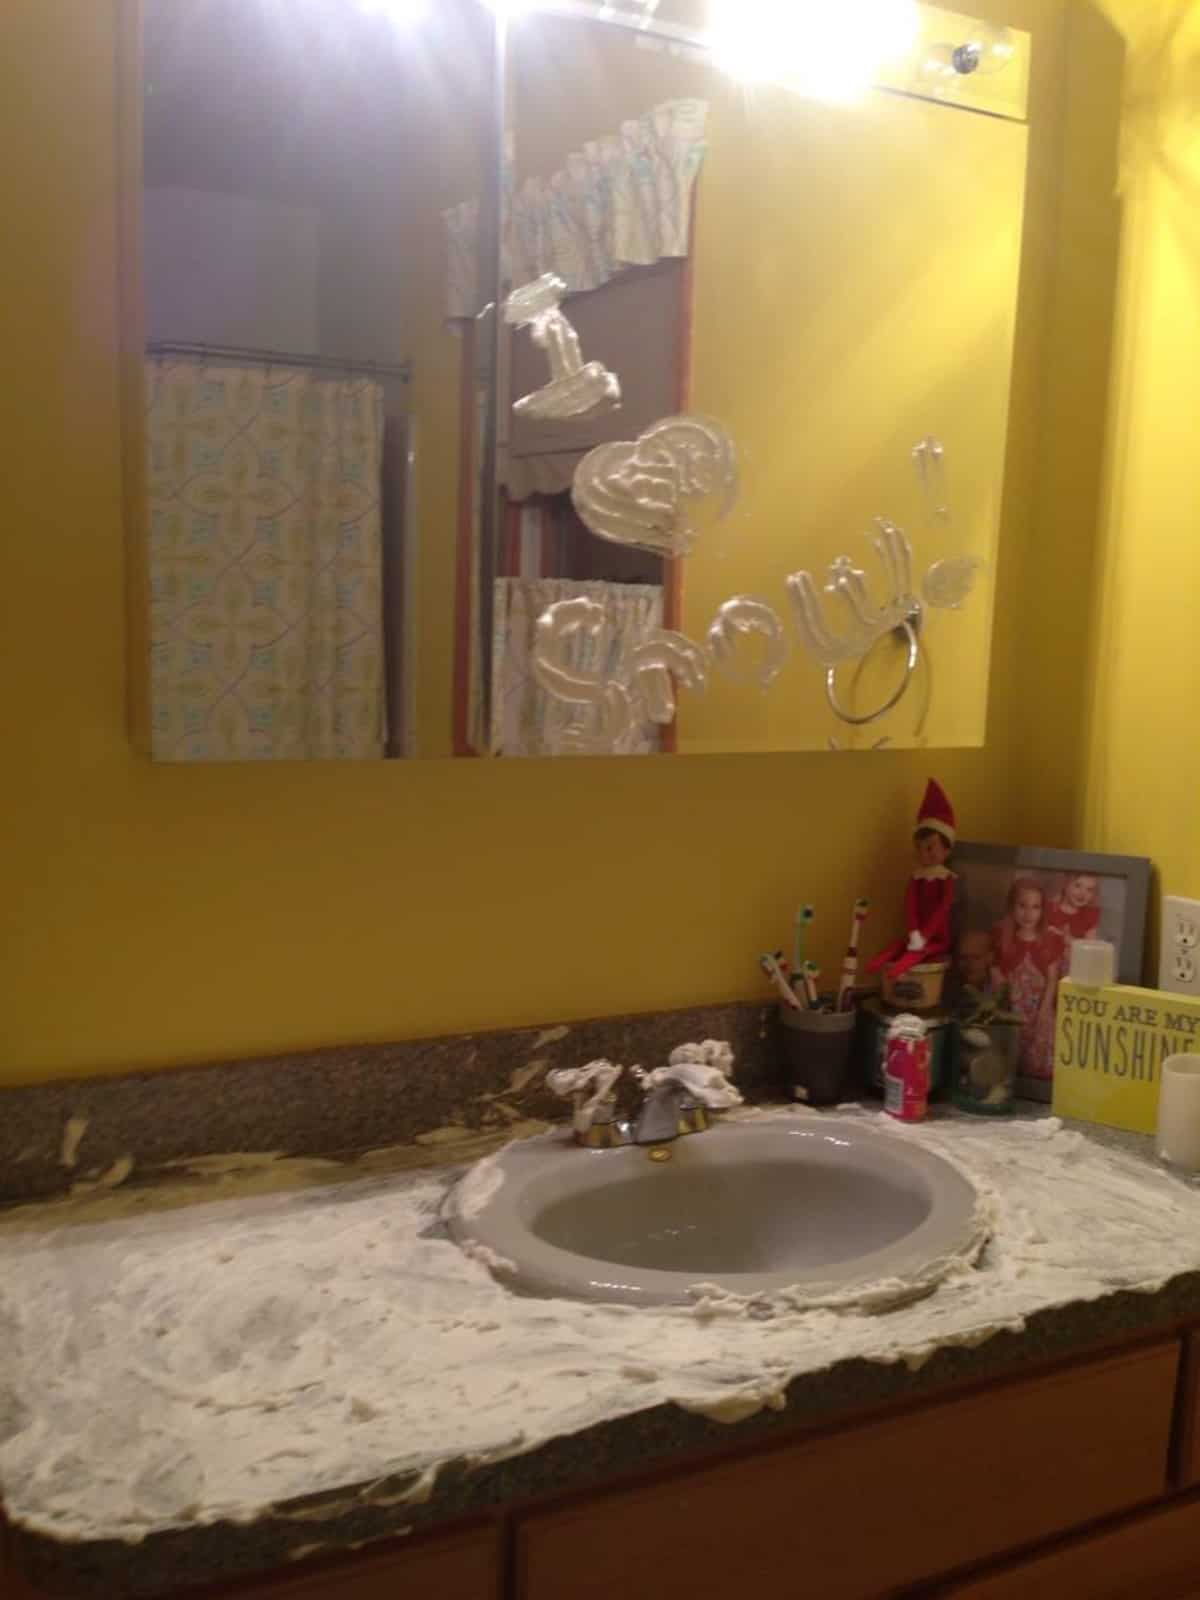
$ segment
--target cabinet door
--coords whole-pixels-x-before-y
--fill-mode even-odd
[[[1058,1548],[1052,1553],[1007,1567],[1002,1571],[942,1590],[946,1600],[1064,1600],[1068,1596],[1086,1596],[1088,1600],[1126,1600],[1134,1594],[1141,1600],[1189,1600],[1200,1594],[1200,1498],[1128,1521],[1121,1526]]]
[[[1180,1396],[1180,1420],[1177,1465],[1178,1487],[1183,1488],[1200,1484],[1200,1331],[1194,1331],[1186,1338],[1184,1346],[1184,1367]]]
[[[518,1526],[518,1600],[610,1600],[621,1593],[652,1593],[656,1600],[690,1600],[723,1594],[774,1594],[841,1600],[878,1595],[1117,1511],[1164,1492],[1179,1346],[1174,1340],[1135,1353],[946,1401],[910,1413],[678,1476],[672,1481],[608,1495],[586,1505],[529,1516]]]

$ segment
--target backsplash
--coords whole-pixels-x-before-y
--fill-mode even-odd
[[[769,1006],[739,1003],[381,1044],[339,1047],[108,1079],[67,1080],[0,1091],[0,1203],[62,1192],[76,1183],[114,1183],[173,1162],[238,1152],[276,1152],[287,1155],[342,1156],[398,1144],[425,1145],[432,1161],[471,1157],[472,1136],[564,1119],[564,1105],[544,1085],[548,1070],[604,1057],[627,1064],[659,1065],[680,1042],[710,1038],[728,1039],[735,1053],[737,1083],[749,1100],[775,1090]]]

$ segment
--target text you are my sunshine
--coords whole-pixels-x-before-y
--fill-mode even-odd
[[[1195,1053],[1200,1047],[1200,1010],[1173,1010],[1141,1003],[1114,1002],[1101,997],[1061,994],[1056,1039],[1056,1068],[1075,1068],[1134,1080],[1153,1081],[1159,1077],[1160,1064],[1169,1055]]]

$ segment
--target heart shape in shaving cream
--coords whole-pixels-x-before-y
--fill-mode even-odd
[[[727,515],[737,497],[736,454],[732,439],[720,424],[704,417],[678,416],[661,419],[635,441],[621,441],[596,447],[578,464],[571,494],[576,511],[590,531],[606,539],[668,557],[688,555],[698,534],[690,519],[693,508],[715,499],[718,518]]]

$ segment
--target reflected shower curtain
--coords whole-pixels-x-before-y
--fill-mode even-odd
[[[330,378],[301,368],[257,367],[174,358],[147,361],[147,453],[151,602],[152,751],[166,761],[361,759],[382,757],[385,744],[384,655],[380,516],[384,394],[375,380]]]
[[[662,586],[554,579],[513,578],[496,580],[494,590],[491,752],[503,756],[539,756],[557,754],[565,727],[580,716],[579,708],[568,706],[546,694],[533,677],[530,660],[537,620],[549,605],[581,595],[603,606],[608,618],[600,657],[580,638],[574,642],[571,664],[576,670],[614,677],[631,650],[662,625],[663,593]],[[653,722],[634,724],[616,753],[624,755],[656,753],[660,747],[659,729]]]

